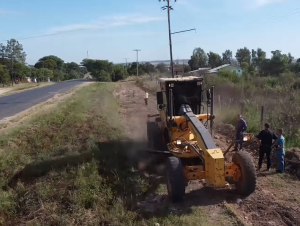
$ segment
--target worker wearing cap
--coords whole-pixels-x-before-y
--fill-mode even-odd
[[[241,114],[238,114],[238,116],[236,128],[236,132],[235,141],[236,139],[235,146],[235,151],[239,150],[238,149],[238,144],[240,144],[240,149],[242,149],[242,145],[244,133],[247,129],[247,125],[245,120],[243,119]]]
[[[264,156],[266,153],[267,161],[267,169],[269,172],[271,165],[271,161],[270,156],[272,149],[273,140],[277,140],[277,137],[274,132],[269,129],[270,126],[269,123],[265,123],[264,128],[256,137],[260,142],[259,150],[259,154],[258,171],[262,170],[261,169]]]
[[[148,99],[149,95],[147,91],[145,91],[145,99],[144,97],[145,101],[145,105],[148,105]]]

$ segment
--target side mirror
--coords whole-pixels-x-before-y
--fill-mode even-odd
[[[158,105],[163,104],[163,99],[162,92],[157,92],[157,103]]]
[[[210,100],[211,98],[211,93],[209,88],[206,92],[207,100]]]
[[[158,103],[157,108],[159,111],[163,110],[163,104],[159,104]]]

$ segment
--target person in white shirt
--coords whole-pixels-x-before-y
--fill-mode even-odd
[[[149,95],[147,91],[145,91],[145,99],[144,97],[145,101],[145,105],[148,105],[148,99]]]

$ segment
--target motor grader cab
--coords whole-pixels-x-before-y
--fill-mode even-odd
[[[147,126],[149,146],[156,151],[170,154],[167,160],[167,190],[173,202],[182,201],[185,195],[185,188],[190,180],[194,180],[205,179],[206,184],[218,189],[225,188],[229,181],[234,184],[238,192],[243,195],[248,195],[254,192],[256,184],[256,175],[254,165],[251,156],[246,152],[241,150],[234,153],[231,163],[226,163],[223,152],[220,148],[217,147],[212,137],[212,128],[214,116],[214,87],[204,90],[203,79],[196,77],[185,77],[181,78],[159,78],[160,92],[157,92],[157,106],[159,114],[152,116],[148,114],[149,118],[155,117],[155,121],[148,121]],[[209,123],[211,132],[208,131]]]

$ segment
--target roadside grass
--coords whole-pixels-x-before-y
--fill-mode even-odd
[[[3,96],[11,95],[11,94],[23,92],[24,91],[33,89],[42,87],[47,86],[54,84],[54,82],[42,82],[40,83],[26,83],[14,84],[14,86],[6,87],[0,87],[0,97]]]
[[[113,97],[113,92],[117,85],[113,83],[97,83],[80,89],[68,99],[63,101],[54,109],[46,113],[42,113],[21,126],[0,137],[0,184],[2,189],[0,193],[0,225],[111,225],[115,226],[122,225],[137,226],[161,224],[166,226],[177,225],[201,225],[205,226],[218,225],[228,225],[228,221],[223,221],[223,215],[217,223],[210,220],[202,207],[192,208],[189,214],[176,215],[168,211],[164,214],[147,216],[140,212],[137,203],[146,195],[156,189],[151,181],[138,172],[131,169],[135,162],[130,152],[136,148],[134,142],[121,143],[117,140],[126,138],[119,117],[118,101]]]

